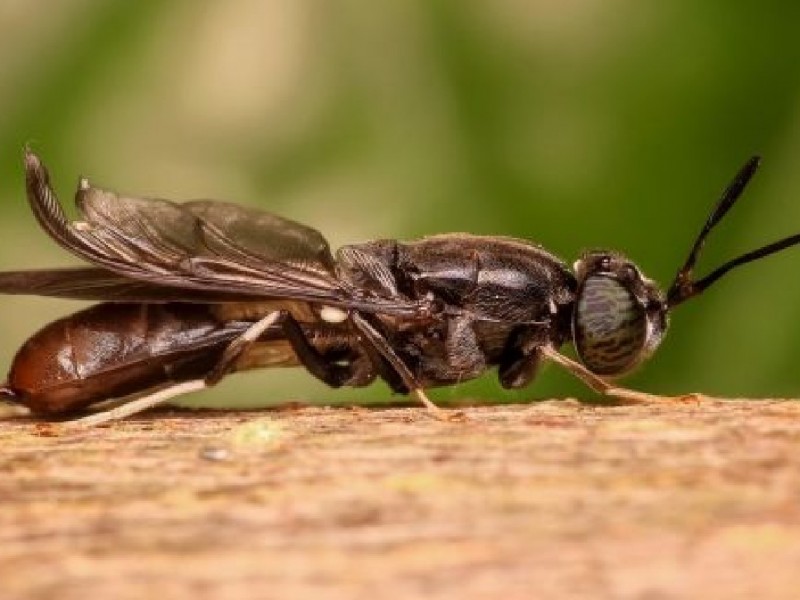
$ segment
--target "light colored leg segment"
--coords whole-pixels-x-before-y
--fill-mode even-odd
[[[637,403],[659,403],[680,401],[694,396],[693,395],[673,397],[656,395],[615,386],[593,373],[583,365],[561,354],[549,345],[539,349],[543,356],[564,368],[581,380],[593,390],[604,395],[628,402]]]
[[[114,408],[68,422],[67,426],[89,427],[128,417],[139,412],[161,405],[178,396],[208,388],[215,384],[230,371],[237,359],[271,327],[277,322],[281,315],[280,311],[275,311],[253,324],[240,336],[233,340],[225,350],[219,362],[215,367],[205,378],[178,383],[146,395],[126,401]]]
[[[65,423],[66,427],[91,427],[130,416],[137,413],[162,404],[180,395],[202,390],[209,387],[204,379],[183,382],[160,390],[142,397],[131,400],[114,408]]]

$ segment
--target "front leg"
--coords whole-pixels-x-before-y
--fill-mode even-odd
[[[580,379],[592,389],[598,393],[627,402],[636,403],[653,403],[674,402],[689,399],[696,399],[697,394],[673,397],[656,395],[616,386],[593,373],[583,365],[561,354],[551,346],[545,345],[540,348],[541,355],[561,366]]]

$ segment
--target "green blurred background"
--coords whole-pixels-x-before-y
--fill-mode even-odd
[[[0,268],[56,266],[75,262],[38,231],[23,199],[20,153],[26,141],[41,152],[64,199],[70,199],[79,172],[106,188],[178,199],[215,197],[256,204],[319,228],[334,245],[380,237],[409,238],[452,230],[533,238],[571,263],[583,248],[609,246],[626,252],[650,275],[667,286],[717,195],[750,153],[764,154],[764,166],[742,203],[710,241],[701,271],[739,252],[800,229],[800,3],[735,0],[648,2],[635,0],[495,1],[243,0],[195,1],[1,0],[0,17]],[[728,396],[800,396],[800,290],[800,248],[742,270],[673,314],[671,333],[650,363],[627,380],[627,385],[662,393],[697,391]],[[208,403],[264,404],[301,398],[334,403],[388,398],[385,388],[332,391],[298,370],[242,374],[196,399]],[[77,309],[79,303],[16,297],[2,298],[0,360],[7,365],[19,344],[46,321]],[[492,373],[478,382],[436,392],[440,401],[472,396],[508,401],[590,394],[567,375],[550,366],[527,391],[502,392]]]

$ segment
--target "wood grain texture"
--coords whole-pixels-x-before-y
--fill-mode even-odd
[[[709,399],[672,405],[594,407],[570,401],[466,409],[468,421],[438,422],[419,409],[348,409],[302,408],[254,412],[162,411],[94,430],[62,431],[51,425],[22,420],[0,422],[0,598],[99,598],[591,598],[796,598],[800,579],[800,401],[717,401]]]

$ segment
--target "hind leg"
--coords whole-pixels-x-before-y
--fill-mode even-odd
[[[93,426],[127,417],[137,413],[163,404],[183,394],[199,391],[214,386],[235,368],[237,360],[243,355],[270,329],[278,328],[289,342],[299,361],[310,373],[332,387],[366,385],[375,379],[375,374],[368,360],[355,360],[342,364],[323,355],[312,345],[295,319],[286,311],[276,311],[250,326],[243,334],[235,339],[226,347],[217,363],[205,377],[177,383],[139,397],[121,400],[117,406],[92,415],[74,420],[70,423],[79,426]]]

